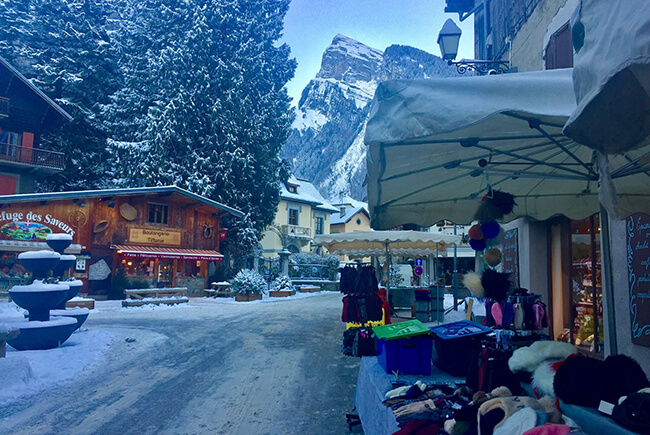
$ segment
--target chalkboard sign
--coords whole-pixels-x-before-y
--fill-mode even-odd
[[[627,221],[627,260],[630,295],[630,306],[632,337],[632,343],[650,347],[650,216],[639,213],[629,217]]]
[[[519,280],[519,268],[518,245],[518,229],[514,228],[506,231],[502,248],[502,258],[503,272],[510,274],[511,281],[516,288],[520,287]]]

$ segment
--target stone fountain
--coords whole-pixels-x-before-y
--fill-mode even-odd
[[[82,287],[82,281],[71,279],[66,279],[67,272],[76,260],[76,256],[63,254],[64,250],[72,243],[72,237],[66,234],[52,234],[47,237],[46,242],[53,251],[44,250],[20,253],[17,260],[28,270],[32,272],[34,279],[34,283],[23,286],[14,286],[8,291],[14,303],[28,311],[28,318],[24,321],[16,322],[15,326],[20,330],[20,335],[6,342],[17,350],[38,350],[49,349],[57,347],[67,340],[74,331],[81,326],[88,316],[89,310],[85,308],[66,309],[65,305],[67,301],[76,296]]]

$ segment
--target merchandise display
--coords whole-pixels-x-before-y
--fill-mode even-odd
[[[346,294],[343,298],[342,319],[347,325],[341,349],[345,355],[358,357],[376,355],[375,336],[371,326],[390,321],[386,307],[385,293],[380,293],[374,266],[364,265],[345,266],[341,269],[340,288],[341,293]]]

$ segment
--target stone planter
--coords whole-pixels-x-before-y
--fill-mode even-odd
[[[235,300],[241,302],[260,300],[262,299],[262,294],[250,293],[252,294],[243,294],[237,293],[235,296]]]
[[[288,291],[290,290],[285,290],[283,291],[270,291],[269,294],[270,297],[287,297],[292,296],[296,294],[295,290]]]

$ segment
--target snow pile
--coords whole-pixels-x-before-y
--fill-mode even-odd
[[[23,252],[18,255],[18,260],[27,259],[45,259],[60,258],[61,256],[60,254],[53,251],[43,250],[39,250],[37,251],[33,251]]]
[[[102,330],[86,330],[81,332],[76,332],[59,348],[49,350],[29,351],[17,351],[8,346],[6,358],[0,358],[0,382],[3,386],[0,390],[0,407],[23,396],[32,395],[53,387],[73,378],[83,371],[87,370],[101,361],[104,353],[112,341],[112,334]]]

